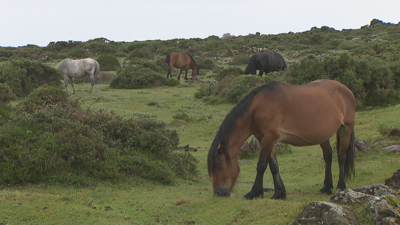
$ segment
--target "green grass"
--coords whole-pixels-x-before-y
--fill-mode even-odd
[[[252,158],[250,165],[240,165],[241,172],[231,198],[217,198],[212,196],[212,185],[207,174],[206,158],[209,148],[219,126],[234,104],[206,105],[203,101],[194,99],[194,94],[199,87],[197,84],[186,85],[183,80],[180,87],[161,87],[137,90],[119,90],[111,89],[105,84],[99,84],[99,94],[88,94],[90,83],[76,84],[77,92],[75,96],[82,98],[82,106],[91,110],[106,109],[127,117],[137,114],[148,114],[167,123],[168,128],[177,130],[180,138],[180,146],[189,145],[199,150],[192,153],[199,161],[198,166],[201,175],[193,181],[177,180],[174,185],[155,184],[135,177],[124,182],[113,184],[100,181],[87,187],[80,187],[39,184],[35,185],[30,184],[0,187],[0,224],[192,224],[290,224],[302,211],[304,206],[311,201],[329,201],[330,196],[322,195],[318,191],[323,186],[324,172],[324,163],[320,146],[304,147],[292,147],[292,154],[278,155],[281,175],[287,190],[287,200],[269,200],[273,193],[266,192],[265,198],[246,202],[241,198],[251,189],[256,173],[257,158]],[[352,188],[383,182],[399,169],[400,161],[399,153],[395,154],[376,150],[356,155],[356,178],[347,182],[347,187]],[[355,132],[357,139],[372,141],[381,136],[378,128],[380,124],[399,126],[398,117],[400,110],[400,105],[393,107],[371,111],[357,112]],[[332,173],[335,187],[338,180],[338,167],[335,152]],[[268,169],[264,181],[264,187],[273,187],[272,179]],[[181,120],[172,118],[180,112],[184,112],[189,116],[189,120]],[[332,138],[332,144],[336,141]]]

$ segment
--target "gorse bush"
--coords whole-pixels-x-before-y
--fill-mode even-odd
[[[32,91],[37,88],[49,82],[51,82],[57,85],[61,85],[62,76],[60,72],[54,68],[48,66],[38,61],[34,61],[23,59],[16,60],[12,60],[4,62],[0,64],[0,83],[6,83],[14,94],[18,97],[23,97],[27,95]]]
[[[394,91],[395,80],[393,74],[383,61],[379,59],[368,59],[355,56],[351,56],[346,53],[336,55],[326,55],[322,61],[311,55],[291,65],[290,69],[286,74],[287,82],[295,84],[305,84],[318,79],[329,79],[336,80],[344,84],[352,90],[357,99],[357,104],[358,108],[369,106],[384,106],[392,104],[398,101],[395,90]]]
[[[15,95],[13,93],[8,85],[4,83],[0,83],[0,105],[3,104],[4,104],[16,99]]]
[[[30,113],[34,112],[36,110],[51,107],[58,104],[69,104],[71,107],[71,101],[68,94],[65,90],[51,83],[42,86],[38,88],[33,91],[23,100],[17,105],[17,109]],[[78,106],[74,106],[75,109]]]
[[[188,153],[176,153],[171,150],[177,147],[179,140],[176,131],[167,129],[164,122],[157,121],[145,116],[126,119],[116,115],[108,113],[104,110],[95,111],[82,110],[76,100],[70,100],[66,102],[36,109],[30,113],[21,111],[8,116],[8,121],[0,127],[0,171],[0,184],[5,184],[27,182],[35,183],[40,182],[56,182],[68,184],[84,185],[88,179],[117,181],[129,177],[139,176],[149,180],[169,184],[177,178],[190,178],[197,175],[196,159]]]
[[[227,67],[229,68],[225,68],[219,71],[215,78],[215,79],[219,81],[226,77],[226,76],[231,75],[238,76],[244,74],[244,70],[238,67]]]
[[[101,55],[97,60],[100,66],[100,70],[103,71],[112,71],[117,70],[121,68],[120,64],[118,60],[115,56],[106,54],[108,55]]]
[[[148,68],[130,65],[124,68],[123,68],[117,72],[116,76],[113,77],[110,84],[110,88],[119,88],[132,89],[143,88],[153,86],[158,86],[166,82],[166,78],[158,73]]]

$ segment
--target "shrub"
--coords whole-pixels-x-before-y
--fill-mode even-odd
[[[385,63],[379,59],[371,59],[359,58],[355,56],[351,56],[346,53],[335,55],[326,55],[323,61],[321,61],[314,56],[309,56],[291,65],[290,69],[286,74],[289,83],[298,84],[303,84],[311,82],[318,79],[331,79],[336,80],[344,84],[352,90],[357,99],[358,108],[366,106],[384,106],[399,101],[393,88],[394,84],[393,75]]]
[[[176,79],[170,78],[172,79],[166,79],[165,85],[166,84],[168,86],[176,86],[180,85],[180,81]]]
[[[233,80],[230,84],[230,86],[226,93],[226,98],[228,102],[232,103],[236,103],[240,101],[246,94],[256,87],[264,83],[262,79],[258,76],[250,75],[241,75]]]
[[[97,60],[100,66],[100,70],[103,71],[112,71],[117,70],[121,68],[120,64],[118,60],[115,56],[111,55],[101,55]]]
[[[244,72],[241,68],[237,67],[230,67],[223,69],[219,71],[215,78],[215,79],[219,81],[226,77],[226,76],[231,75],[238,76],[244,74]]]
[[[17,97],[23,97],[27,95],[36,88],[46,83],[51,82],[58,85],[61,85],[62,76],[60,72],[54,68],[48,66],[38,61],[34,61],[23,59],[16,60],[11,60],[0,64],[0,83],[7,83],[11,90],[15,93]]]
[[[208,85],[204,85],[200,86],[200,87],[194,95],[194,96],[196,99],[200,99],[204,97],[211,96],[213,94],[215,86],[214,84],[210,84]]]
[[[165,123],[142,116],[126,119],[102,110],[94,112],[82,110],[74,101],[64,104],[57,104],[44,109],[38,109],[31,113],[16,113],[10,116],[9,121],[0,127],[0,171],[0,184],[12,184],[26,182],[36,183],[41,182],[57,182],[66,184],[83,185],[87,179],[118,181],[134,176],[139,176],[149,180],[169,184],[174,182],[175,178],[189,179],[198,174],[196,166],[197,160],[188,153],[180,154],[172,152],[178,145],[179,139],[176,131],[167,129]]]
[[[146,87],[157,86],[166,83],[166,78],[147,68],[140,67],[140,68],[133,65],[130,65],[118,71],[111,81],[110,88],[114,88],[123,89],[123,88],[130,89],[144,88]]]
[[[60,87],[50,83],[42,86],[38,88],[33,91],[21,102],[16,106],[21,110],[30,113],[34,112],[36,110],[54,106],[58,104],[64,104],[69,103],[70,99],[68,94]]]
[[[204,69],[212,69],[216,66],[214,61],[212,59],[208,58],[207,58],[203,60],[197,59],[197,64],[199,68]]]
[[[77,58],[81,59],[79,58],[84,58],[86,57],[86,53],[85,50],[79,47],[78,47],[71,49],[68,53],[69,57]]]
[[[12,92],[9,86],[5,83],[0,83],[0,105],[3,104],[5,104],[11,101],[16,99],[15,95]]]

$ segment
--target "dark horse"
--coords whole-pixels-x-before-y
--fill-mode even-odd
[[[245,70],[244,74],[251,74],[255,75],[256,74],[256,70],[259,70],[259,76],[262,76],[265,71],[266,75],[267,73],[277,71],[285,70],[286,66],[286,64],[283,58],[279,53],[261,52],[252,56],[249,61],[248,65]]]
[[[318,80],[304,85],[293,85],[274,81],[256,88],[241,100],[230,112],[223,121],[209,150],[207,163],[209,175],[212,179],[214,196],[230,196],[231,192],[239,173],[238,152],[242,144],[249,136],[254,135],[261,145],[261,150],[257,166],[257,173],[252,190],[243,197],[247,199],[253,199],[259,196],[263,197],[263,176],[268,164],[269,164],[273,179],[275,191],[271,199],[286,199],[286,191],[280,175],[274,147],[277,141],[297,146],[307,146],[319,144],[323,151],[323,157],[325,161],[325,176],[324,185],[320,192],[332,195],[332,175],[331,171],[332,155],[332,149],[328,140],[336,133],[339,168],[339,179],[337,187],[338,191],[346,189],[345,179],[354,175],[354,159],[355,155],[354,148],[354,132],[356,100],[351,90],[339,82],[331,80]]]
[[[189,80],[187,78],[187,71],[189,67],[192,69],[192,76],[200,74],[199,73],[199,69],[195,61],[192,56],[188,53],[178,53],[172,52],[166,56],[165,63],[167,63],[169,68],[168,69],[167,78],[172,77],[171,75],[171,71],[173,67],[178,68],[180,68],[180,72],[178,77],[177,78],[179,81],[183,69],[185,68],[186,73],[185,74],[185,80]]]

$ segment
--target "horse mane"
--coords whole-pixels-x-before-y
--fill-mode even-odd
[[[199,70],[199,67],[197,65],[193,57],[187,52],[185,53],[188,54],[191,58],[195,65],[198,70]],[[200,72],[201,71],[199,71],[199,72]]]
[[[218,156],[218,149],[220,145],[227,145],[229,136],[236,128],[236,120],[241,118],[249,108],[252,100],[254,96],[255,96],[265,89],[274,89],[278,82],[273,81],[255,88],[240,101],[227,115],[221,124],[208,154],[208,159],[207,161],[208,173],[210,177],[214,171],[219,167],[221,161]],[[231,162],[230,156],[227,150],[223,150],[229,165]]]
[[[253,55],[250,59],[247,67],[246,68],[244,73],[247,74],[251,74],[255,75],[256,73],[256,55]]]

